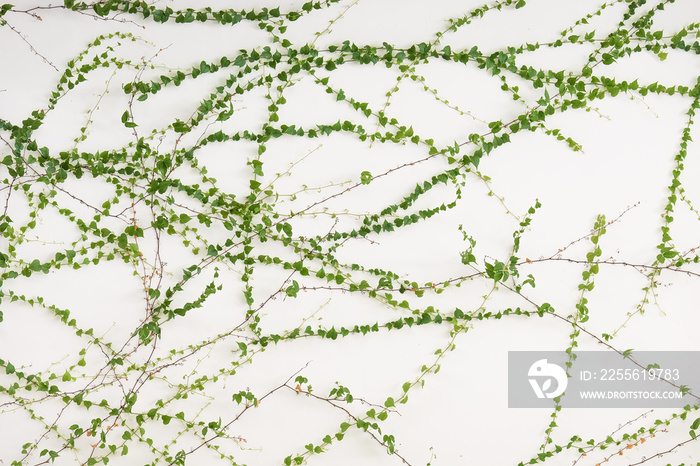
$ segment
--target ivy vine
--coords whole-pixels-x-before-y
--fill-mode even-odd
[[[567,350],[572,371],[580,348],[603,348],[635,360],[627,344],[649,345],[649,337],[634,331],[652,313],[681,320],[677,332],[690,332],[692,319],[661,289],[695,289],[700,276],[694,184],[693,131],[700,95],[698,9],[688,1],[611,0],[604,3],[579,2],[583,16],[557,25],[557,33],[545,40],[511,39],[504,47],[483,41],[469,32],[537,20],[545,1],[506,0],[471,6],[451,1],[429,35],[409,30],[410,41],[354,39],[343,34],[361,29],[372,2],[324,0],[234,9],[137,0],[67,1],[56,3],[25,2],[0,6],[0,41],[21,48],[33,68],[6,63],[0,98],[0,432],[0,464],[297,464],[372,460],[406,464],[452,464],[486,458],[500,464],[659,464],[664,454],[685,461],[697,459],[698,398],[685,386],[689,401],[684,410],[634,413],[595,432],[579,426],[570,435],[560,397],[545,423],[528,426],[538,434],[527,453],[500,451],[517,437],[496,413],[478,423],[492,441],[487,446],[463,437],[423,439],[408,397],[419,404],[446,380],[442,367],[467,374],[461,383],[479,385],[490,375],[471,374],[454,351],[482,331],[522,329],[520,335],[555,330],[552,349]],[[514,152],[538,164],[529,144],[555,147],[559,158],[587,163],[586,126],[570,124],[583,116],[604,122],[622,118],[605,114],[625,99],[626,112],[651,114],[670,101],[674,110],[658,118],[682,122],[673,151],[652,154],[656,164],[642,169],[662,180],[653,203],[623,195],[592,215],[576,207],[579,197],[594,196],[600,181],[585,180],[586,192],[553,192],[544,184],[538,196],[507,166]],[[63,63],[64,48],[48,49],[44,35],[68,24],[101,31]],[[630,292],[631,307],[613,312],[597,294],[602,283],[619,284],[632,271],[639,286]],[[31,99],[11,100],[29,69],[52,82],[52,89],[31,89]],[[537,227],[539,216],[555,215],[583,230],[563,237]],[[637,59],[660,70],[682,68],[672,79],[655,79],[651,71],[631,76]],[[628,243],[629,223],[643,241],[641,253],[614,252]],[[549,180],[580,175],[558,173],[551,160],[536,167]],[[462,460],[440,452],[441,440],[456,443]],[[566,213],[548,210],[558,196],[571,203]],[[474,406],[480,400],[449,398],[438,403]],[[570,5],[549,4],[546,12],[563,17]],[[397,10],[431,9],[438,7],[397,3]],[[364,367],[364,375],[352,375],[354,364]],[[480,352],[501,352],[503,342]],[[654,208],[656,216],[630,216]]]

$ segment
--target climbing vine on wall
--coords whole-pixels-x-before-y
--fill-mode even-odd
[[[680,411],[633,413],[595,431],[565,425],[568,412],[559,405],[526,429],[535,440],[526,446],[498,413],[476,423],[489,441],[472,441],[455,428],[454,438],[429,437],[411,408],[460,371],[462,385],[480,385],[456,354],[481,332],[506,332],[477,356],[498,352],[516,331],[526,342],[534,328],[553,332],[551,350],[567,350],[573,368],[579,347],[603,348],[633,358],[628,346],[648,341],[634,329],[652,314],[680,320],[677,332],[688,332],[691,320],[667,290],[698,288],[697,211],[692,134],[700,97],[698,8],[689,1],[612,0],[601,4],[508,0],[482,5],[450,1],[441,6],[395,3],[390,15],[368,0],[259,3],[234,9],[183,2],[113,0],[96,2],[66,0],[62,3],[20,2],[0,8],[0,40],[23,61],[5,60],[0,86],[0,433],[0,464],[342,464],[459,464],[465,461],[497,464],[658,464],[662,455],[694,459],[697,397]],[[576,118],[615,123],[608,102],[624,102],[626,110],[676,124],[663,151],[640,155],[631,176],[642,168],[657,184],[636,184],[646,194],[615,192],[598,172],[608,170],[586,145],[600,123],[587,127]],[[629,279],[635,284],[624,292],[628,306],[610,312],[596,287]],[[535,40],[526,38],[543,18],[563,18]],[[473,397],[437,399],[431,403],[476,409]],[[606,137],[630,144],[645,135],[622,133]],[[640,250],[626,251],[630,227],[640,239]],[[539,159],[532,145],[556,151],[556,159]],[[561,173],[558,160],[574,160],[579,168]],[[525,166],[542,176],[536,179],[517,173]],[[653,70],[683,69],[655,79]],[[50,88],[33,87],[33,78],[52,83]],[[673,103],[668,115],[654,113],[667,102]],[[553,217],[562,225],[539,228]],[[442,452],[443,440],[459,453]],[[401,14],[418,17],[415,28]]]

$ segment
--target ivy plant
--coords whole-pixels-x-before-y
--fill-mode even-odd
[[[416,405],[470,415],[483,403],[454,389],[447,398],[438,395],[461,371],[465,387],[481,383],[463,362],[461,347],[473,358],[503,351],[511,340],[553,331],[551,350],[567,351],[569,371],[576,370],[576,353],[583,348],[606,349],[636,361],[629,345],[651,341],[641,329],[651,314],[679,320],[676,336],[695,339],[692,322],[669,290],[697,289],[699,269],[693,130],[700,97],[698,9],[690,2],[633,0],[585,1],[574,5],[530,0],[394,4],[389,15],[370,1],[249,2],[249,6],[142,0],[63,1],[48,4],[26,1],[0,6],[0,39],[4,66],[0,87],[0,463],[12,466],[50,464],[351,464],[371,458],[379,464],[660,464],[665,454],[681,461],[697,460],[698,399],[687,386],[688,404],[682,410],[626,414],[596,429],[564,427],[568,413],[559,400],[547,419],[529,424],[538,439],[525,451],[507,449],[522,437],[495,411],[476,419],[431,420],[452,427],[454,438],[427,435]],[[601,172],[618,170],[618,152],[598,157],[604,137],[635,143],[634,131],[597,137],[596,130],[641,114],[659,116],[662,136],[673,141],[616,177],[654,176],[637,198],[612,190]],[[629,301],[614,311],[605,301],[610,286]],[[489,441],[475,441],[459,433],[466,420]],[[485,331],[500,341],[477,351],[471,344]],[[561,22],[537,28],[548,15]],[[561,173],[561,159],[577,167]],[[557,159],[538,156],[547,147]],[[629,250],[631,233],[640,249]]]

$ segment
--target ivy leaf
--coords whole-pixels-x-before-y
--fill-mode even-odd
[[[7,13],[10,9],[14,7],[14,5],[10,4],[5,4],[0,7],[0,17],[1,17]]]
[[[128,128],[133,128],[138,126],[137,124],[131,121],[128,121],[129,116],[130,116],[128,111],[125,111],[122,115],[121,120],[125,127]]]
[[[229,109],[230,110],[219,113],[219,114],[216,121],[225,121],[229,119],[232,116],[233,112],[233,107],[234,106],[230,105]]]
[[[299,286],[297,281],[293,281],[292,285],[289,286],[286,290],[286,295],[292,297],[296,297],[299,290]]]
[[[189,131],[189,127],[183,122],[178,119],[173,123],[173,130],[179,133],[184,133],[188,131]]]

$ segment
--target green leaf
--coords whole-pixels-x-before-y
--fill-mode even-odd
[[[229,109],[229,111],[225,111],[220,113],[217,118],[217,121],[225,121],[229,119],[232,115],[233,113],[233,109],[232,104]]]
[[[1,17],[9,11],[15,5],[9,4],[5,4],[0,7],[0,17]]]
[[[393,407],[395,406],[395,402],[393,398],[391,397],[390,397],[384,402],[384,406],[388,408]]]
[[[297,282],[293,281],[292,285],[287,288],[286,291],[287,296],[294,297],[296,297],[299,290],[299,286]]]
[[[371,182],[373,177],[369,171],[363,171],[361,174],[361,183],[365,185],[369,184]]]
[[[175,131],[179,133],[184,133],[188,131],[189,131],[189,127],[183,122],[179,120],[177,120],[172,124],[174,131]]]

